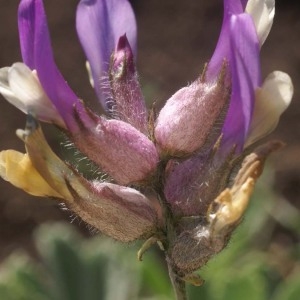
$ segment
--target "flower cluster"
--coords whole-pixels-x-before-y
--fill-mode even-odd
[[[21,51],[23,60],[0,70],[0,93],[11,103],[28,115],[25,130],[18,130],[17,135],[25,142],[26,154],[10,150],[0,152],[0,176],[14,185],[33,195],[51,197],[63,203],[86,222],[105,234],[119,241],[126,242],[142,239],[148,239],[139,255],[152,243],[159,242],[164,250],[168,261],[179,277],[186,280],[197,281],[191,274],[226,246],[232,232],[240,221],[246,208],[256,180],[262,172],[264,161],[269,154],[281,146],[281,142],[272,142],[259,146],[257,142],[275,128],[282,113],[289,104],[293,93],[292,83],[288,75],[278,71],[273,72],[262,83],[259,56],[260,49],[270,31],[274,15],[274,0],[224,0],[224,16],[220,36],[214,53],[201,74],[193,83],[180,89],[168,100],[157,116],[153,110],[147,110],[139,83],[135,65],[136,43],[136,24],[132,9],[127,0],[81,0],[77,7],[76,25],[78,36],[86,55],[90,81],[106,114],[102,116],[95,114],[70,88],[56,66],[52,52],[46,18],[42,0],[20,0],[18,16]],[[49,147],[41,130],[38,120],[56,125],[73,142],[77,149],[93,162],[108,179],[86,180],[75,167],[62,161]]]

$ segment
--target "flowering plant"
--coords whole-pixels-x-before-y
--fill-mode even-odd
[[[182,88],[173,95],[156,116],[154,109],[147,110],[139,83],[135,65],[136,45],[136,24],[132,9],[127,0],[80,0],[77,10],[76,26],[79,38],[86,55],[90,81],[106,114],[102,117],[93,112],[69,87],[54,62],[45,13],[42,0],[21,0],[19,7],[18,18],[21,50],[23,60],[0,70],[0,91],[7,100],[28,115],[25,130],[18,130],[17,135],[25,142],[26,154],[9,150],[0,152],[0,175],[7,181],[33,195],[51,197],[63,203],[86,222],[105,234],[119,241],[128,242],[140,239],[146,240],[138,254],[139,260],[147,248],[157,242],[165,254],[170,274],[178,299],[185,299],[185,281],[201,285],[201,280],[194,272],[225,247],[233,231],[240,221],[246,209],[256,181],[262,171],[266,157],[281,146],[281,142],[274,141],[259,146],[259,140],[275,128],[282,113],[289,104],[293,93],[292,83],[288,75],[278,71],[273,72],[262,83],[260,71],[259,52],[272,26],[275,2],[271,0],[224,0],[224,14],[222,28],[215,52],[199,77],[191,84]],[[78,150],[97,165],[101,174],[107,174],[106,179],[86,180],[75,167],[61,160],[50,148],[37,120],[52,123],[68,136]]]

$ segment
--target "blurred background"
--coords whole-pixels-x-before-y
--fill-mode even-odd
[[[286,300],[299,299],[300,287],[300,96],[298,87],[300,83],[300,3],[295,0],[277,0],[274,25],[261,53],[262,77],[274,70],[286,71],[293,79],[295,92],[292,104],[284,114],[276,130],[269,139],[281,139],[286,143],[286,147],[271,157],[263,177],[260,182],[245,220],[227,250],[200,272],[207,282],[203,288],[192,289],[192,299],[247,299],[269,299]],[[159,251],[151,251],[144,263],[136,263],[135,253],[139,245],[121,246],[92,233],[83,222],[73,218],[70,212],[61,211],[59,203],[30,196],[0,180],[0,281],[0,296],[7,295],[2,299],[136,299],[151,299],[171,299],[171,293],[165,271],[161,267]],[[177,90],[191,82],[201,73],[204,63],[208,61],[216,44],[222,21],[222,0],[203,1],[197,0],[131,0],[138,22],[138,69],[144,92],[148,103],[157,102],[162,104]],[[75,13],[78,0],[44,0],[46,8],[56,61],[63,74],[77,95],[94,105],[96,100],[85,70],[85,59],[77,39],[75,28]],[[90,276],[101,291],[100,280],[109,286],[114,282],[120,282],[123,274],[111,274],[112,281],[101,273],[120,263],[126,275],[129,271],[135,275],[119,284],[124,297],[95,292],[96,298],[71,295],[67,297],[59,283],[69,279],[64,287],[67,291],[82,282],[82,277],[70,278],[69,274],[80,273],[79,262],[83,265],[97,265],[102,271]],[[17,25],[17,0],[0,0],[0,66],[8,66],[20,59]],[[13,149],[23,151],[24,147],[14,131],[25,126],[25,116],[9,104],[0,95],[0,150]],[[66,152],[60,134],[50,126],[44,126],[48,141],[58,153],[72,161],[72,153]],[[71,256],[76,257],[68,264],[63,261],[54,271],[48,268],[59,257]],[[48,285],[61,290],[54,296],[46,293]],[[107,267],[102,268],[107,252],[116,254],[107,263]],[[122,262],[128,253],[132,266],[118,261],[117,257],[122,257]],[[10,291],[20,288],[20,298]],[[125,294],[128,286],[137,294]],[[44,290],[34,298],[33,290]],[[96,254],[91,256],[91,249],[97,249]],[[60,225],[48,225],[60,221]],[[78,242],[82,239],[90,239],[85,242]],[[62,229],[57,235],[57,227]]]

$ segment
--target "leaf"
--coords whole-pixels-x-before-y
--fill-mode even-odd
[[[276,289],[272,298],[274,300],[299,300],[300,294],[300,274],[299,270],[298,273],[296,273],[292,276],[288,278],[284,282],[279,285],[277,289]]]
[[[10,300],[53,300],[48,292],[41,279],[38,275],[37,268],[33,267],[33,266],[27,257],[23,254],[15,253],[4,262],[1,267],[0,282],[0,291],[1,299]]]
[[[93,300],[132,300],[136,299],[139,289],[139,272],[136,266],[136,262],[135,257],[129,257],[129,251],[110,240],[95,238],[89,240],[80,238],[70,226],[58,224],[45,225],[38,231],[37,238],[38,247],[43,258],[46,263],[46,267],[50,273],[52,281],[50,288],[53,292],[55,300],[80,300],[84,299]]]
[[[173,293],[169,279],[166,270],[166,264],[161,262],[159,257],[148,251],[144,256],[142,262],[139,262],[139,264],[142,269],[143,283],[144,289],[148,289],[148,293],[150,293],[158,298],[158,296],[162,298],[164,296],[168,298],[173,298]],[[149,290],[150,287],[150,292]]]
[[[204,283],[204,285],[197,287],[198,286],[188,285],[187,289],[188,291],[188,299],[191,300],[197,300],[212,299],[207,296],[209,295],[208,288],[208,283]]]
[[[248,300],[267,300],[267,292],[266,288],[265,279],[259,272],[259,270],[254,271],[250,269],[250,272],[245,271],[240,274],[236,273],[234,277],[231,278],[227,278],[227,283],[219,298],[221,300],[241,300],[239,299]]]

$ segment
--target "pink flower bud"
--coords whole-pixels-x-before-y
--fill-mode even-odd
[[[176,156],[180,155],[189,154],[195,151],[205,144],[212,130],[215,130],[216,122],[220,119],[228,101],[228,89],[224,85],[223,79],[221,78],[216,82],[206,82],[201,79],[197,80],[192,84],[179,90],[170,98],[162,109],[158,117],[155,129],[155,137],[158,144],[162,151],[168,154]]]
[[[136,240],[142,237],[148,237],[154,232],[157,222],[157,214],[150,200],[145,196],[136,190],[131,188],[108,183],[94,181],[93,183],[81,180],[83,184],[74,184],[70,183],[73,193],[74,201],[66,204],[84,220],[105,234],[123,242],[128,242]]]
[[[144,181],[155,172],[159,159],[155,145],[150,139],[135,128],[129,124],[118,120],[108,120],[93,114],[90,110],[86,109],[85,111],[79,112],[74,107],[74,113],[78,128],[72,132],[71,138],[79,150],[111,176],[115,179],[117,183],[125,185],[131,183]]]
[[[143,133],[147,134],[147,111],[141,89],[139,83],[137,73],[135,67],[134,59],[132,51],[126,36],[125,34],[124,36],[120,37],[116,50],[113,54],[110,70],[110,83],[112,98],[111,104],[113,117],[126,122],[130,124]]]

